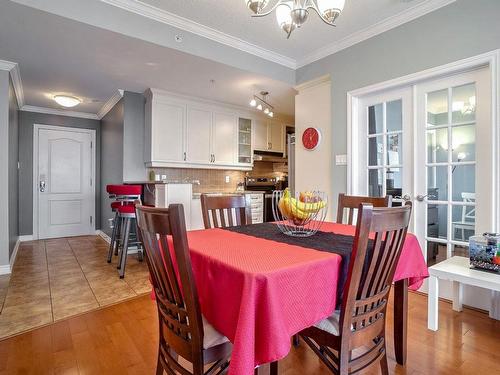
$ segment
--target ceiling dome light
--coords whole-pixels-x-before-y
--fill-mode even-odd
[[[249,104],[250,104],[251,107],[256,107],[257,103],[255,99],[252,99]]]
[[[245,0],[247,6],[252,12],[256,14],[260,12],[264,8],[265,8],[268,3],[269,0]]]
[[[72,96],[60,95],[56,95],[55,97],[54,95],[54,100],[61,106],[69,108],[74,107],[81,103],[83,101],[80,99]]]

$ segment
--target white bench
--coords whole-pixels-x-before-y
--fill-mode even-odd
[[[449,280],[453,282],[453,310],[458,311],[462,311],[463,288],[463,284],[484,288],[492,291],[492,299],[490,313],[490,317],[496,319],[500,319],[500,274],[483,271],[470,268],[469,258],[464,257],[454,256],[429,268],[430,277],[429,282],[428,307],[428,329],[435,331],[438,330],[438,309],[439,287],[439,280]]]

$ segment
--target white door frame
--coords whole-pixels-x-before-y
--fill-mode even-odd
[[[404,86],[413,86],[413,96],[414,106],[416,100],[415,85],[422,81],[449,76],[484,67],[489,69],[491,84],[491,101],[492,150],[498,150],[500,145],[500,95],[497,95],[500,91],[500,49],[482,54],[419,72],[347,92],[347,194],[353,193],[353,177],[360,173],[357,163],[353,162],[355,158],[352,142],[359,139],[359,120],[358,116],[360,98],[375,93]],[[492,225],[492,229],[496,232],[500,231],[500,189],[500,153],[497,152],[492,164],[492,179],[494,195],[491,204],[496,207]],[[414,135],[417,127],[416,111],[413,112],[413,125]],[[417,158],[413,157],[415,170]]]
[[[92,203],[91,212],[93,213],[92,228],[93,233],[95,233],[95,227],[96,215],[95,208],[96,186],[96,158],[95,154],[96,140],[96,130],[92,129],[78,128],[40,124],[34,124],[33,132],[33,187],[33,236],[33,240],[39,239],[38,215],[39,215],[38,198],[38,165],[39,161],[38,156],[38,146],[39,130],[44,129],[44,130],[63,131],[78,133],[83,133],[90,134],[92,142],[91,161],[92,191]]]

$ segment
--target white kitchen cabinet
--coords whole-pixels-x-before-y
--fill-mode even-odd
[[[259,119],[254,121],[254,149],[260,151],[268,151],[269,148],[268,143],[268,128],[267,121]]]
[[[212,113],[209,109],[205,109],[197,107],[188,106],[187,113],[187,117],[186,158],[185,160],[189,163],[194,163],[207,164],[211,162],[211,144],[210,144],[212,129]]]
[[[220,169],[250,170],[252,166],[252,140],[249,135],[249,150],[244,150],[245,158],[241,154],[239,140],[239,117],[249,117],[249,113],[230,105],[166,92],[161,90],[150,89],[146,92],[145,157],[145,164],[149,167],[166,167]]]
[[[254,149],[258,151],[276,152],[283,153],[284,151],[285,125],[275,120],[254,120]]]
[[[214,112],[213,116],[212,139],[212,145],[213,163],[220,165],[232,165],[237,163],[236,156],[237,150],[235,146],[237,144],[238,118],[236,115],[232,114],[218,112]]]
[[[268,135],[269,151],[274,152],[279,152],[281,153],[285,151],[284,145],[285,131],[285,125],[276,121],[268,121]]]
[[[145,186],[148,191],[152,190],[149,195],[153,197],[144,200],[146,204],[153,204],[155,207],[166,208],[171,204],[181,204],[183,205],[187,231],[191,229],[191,214],[192,210],[191,206],[192,202],[192,184],[156,184],[152,183]]]
[[[166,98],[158,99],[155,98],[147,104],[146,113],[146,132],[149,128],[150,134],[147,138],[150,142],[146,142],[145,153],[146,160],[153,160],[164,163],[173,162],[182,162],[184,158],[184,131],[186,120],[186,105],[182,102]]]
[[[192,198],[191,207],[191,221],[190,230],[197,230],[204,229],[203,217],[202,214],[201,201],[200,197],[194,197]]]

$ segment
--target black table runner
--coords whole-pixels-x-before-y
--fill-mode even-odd
[[[280,231],[276,224],[272,223],[257,224],[241,226],[229,227],[223,229],[237,233],[279,242],[311,249],[333,253],[340,255],[342,259],[338,280],[337,291],[337,307],[341,305],[343,291],[347,278],[354,240],[354,236],[335,233],[318,231],[315,235],[308,237],[295,237],[286,235]]]

